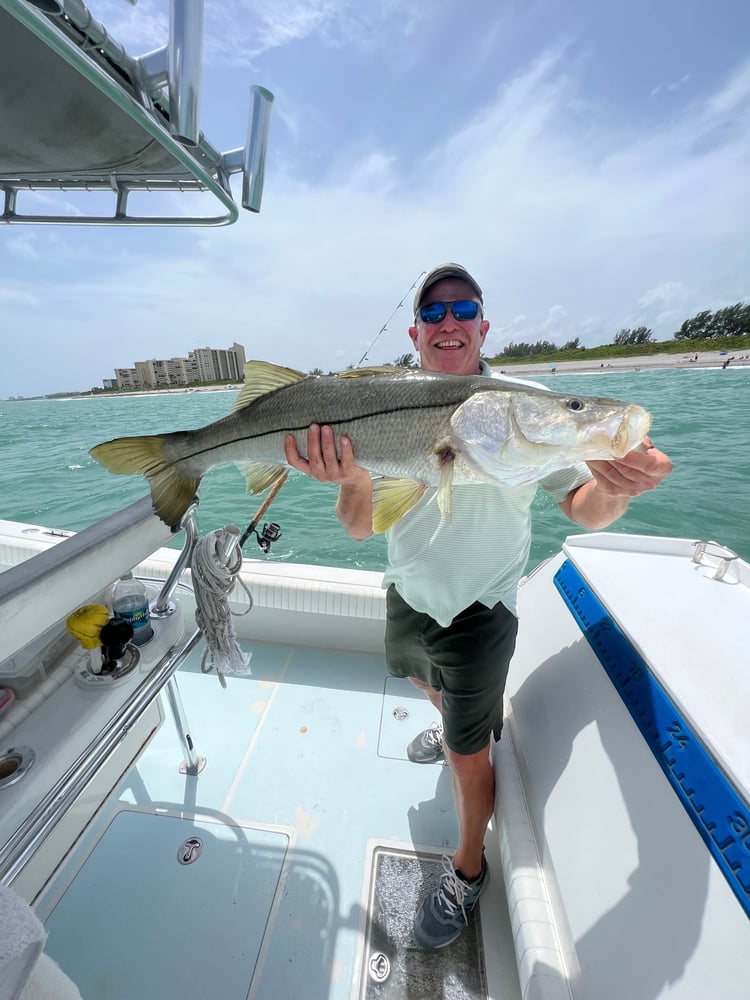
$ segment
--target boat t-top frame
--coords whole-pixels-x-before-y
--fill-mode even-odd
[[[93,16],[81,0],[0,0],[0,190],[3,196],[1,221],[7,223],[46,223],[83,225],[216,226],[234,223],[240,215],[230,187],[230,174],[243,172],[241,207],[253,212],[260,210],[272,97],[264,87],[252,86],[246,146],[220,153],[206,139],[199,127],[204,0],[171,0],[169,42],[162,49],[132,57]],[[111,192],[115,203],[111,214],[82,214],[77,204],[65,204],[59,214],[18,210],[21,192]],[[131,192],[178,193],[178,198],[158,198],[159,215],[134,215],[127,211]],[[206,191],[220,203],[217,214],[185,214],[183,195]]]

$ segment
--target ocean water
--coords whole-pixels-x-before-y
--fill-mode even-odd
[[[673,459],[675,472],[656,490],[633,501],[628,512],[609,530],[717,540],[750,561],[750,368],[545,375],[536,379],[559,391],[637,401],[653,413],[652,439]],[[146,494],[146,483],[140,476],[112,476],[87,454],[92,445],[117,436],[154,433],[199,427],[227,414],[237,393],[214,392],[0,402],[0,518],[77,531]],[[293,472],[262,521],[279,523],[283,535],[266,557],[250,538],[244,548],[245,555],[275,561],[300,562],[379,570],[385,565],[385,541],[379,536],[357,544],[346,535],[335,517],[336,488]],[[203,479],[198,517],[202,533],[231,523],[243,530],[256,514],[264,498],[246,495],[242,476],[232,465],[214,470]],[[558,550],[565,536],[578,531],[541,490],[534,501],[532,545],[529,569]]]

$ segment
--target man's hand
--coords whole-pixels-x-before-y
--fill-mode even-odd
[[[307,432],[307,459],[300,456],[294,436],[288,435],[285,442],[285,453],[288,464],[303,473],[325,483],[352,484],[365,481],[369,482],[369,473],[355,464],[351,440],[346,435],[339,439],[340,459],[337,451],[335,437],[331,426],[311,424]]]
[[[593,461],[586,463],[593,474],[593,479],[574,490],[560,503],[560,507],[570,520],[588,530],[600,530],[610,525],[624,513],[631,498],[655,488],[672,470],[672,463],[668,456],[654,447],[650,439],[645,437],[641,449],[631,452],[622,459],[610,461]]]
[[[586,463],[591,471],[599,490],[611,496],[631,498],[655,488],[672,471],[673,465],[667,455],[655,448],[650,438],[645,438],[641,449],[633,451],[620,460],[608,461],[593,461]]]
[[[285,441],[285,453],[288,464],[299,471],[324,483],[334,483],[339,485],[339,495],[336,507],[337,516],[348,533],[357,541],[364,540],[372,534],[372,483],[369,472],[355,463],[351,440],[345,435],[339,439],[340,459],[337,451],[335,437],[331,426],[311,424],[307,432],[307,459],[300,456],[294,436],[289,434]]]

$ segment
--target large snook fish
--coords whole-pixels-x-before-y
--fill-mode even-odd
[[[478,481],[507,485],[529,484],[579,461],[622,458],[642,441],[650,426],[650,415],[636,404],[550,392],[507,380],[390,368],[359,369],[328,376],[311,376],[264,362],[252,361],[245,366],[245,385],[229,416],[199,429],[149,436],[119,438],[92,448],[91,455],[114,474],[141,473],[149,479],[155,513],[170,526],[179,523],[207,470],[234,461],[245,474],[248,492],[260,494],[286,474],[284,440],[293,433],[301,455],[306,453],[306,430],[311,423],[331,424],[337,437],[344,434],[351,438],[356,462],[373,475],[373,530],[383,532],[412,508],[429,486],[437,486],[440,509],[449,516],[452,483]]]

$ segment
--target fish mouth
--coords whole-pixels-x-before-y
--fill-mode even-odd
[[[645,410],[637,406],[628,409],[618,417],[613,414],[611,421],[601,426],[591,428],[585,439],[587,447],[609,460],[617,460],[623,458],[641,443],[648,431],[651,421],[651,415]]]
[[[639,407],[626,412],[623,416],[618,427],[611,441],[611,449],[613,457],[617,459],[622,458],[639,445],[648,432],[651,422],[651,414]]]

